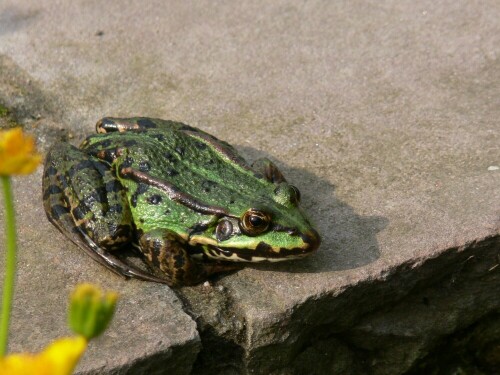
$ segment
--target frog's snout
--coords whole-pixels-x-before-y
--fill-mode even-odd
[[[307,253],[313,252],[318,249],[321,243],[321,238],[319,234],[316,230],[311,228],[311,229],[306,232],[302,233],[301,236],[302,240],[308,245],[306,249]]]

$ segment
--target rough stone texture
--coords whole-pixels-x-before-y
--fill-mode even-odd
[[[251,267],[208,284],[179,291],[188,313],[196,320],[203,345],[193,373],[301,374],[306,373],[400,373],[439,366],[433,358],[450,342],[460,349],[479,341],[484,348],[472,355],[479,364],[476,371],[490,371],[498,362],[498,335],[487,339],[480,332],[498,332],[500,251],[500,89],[500,7],[497,1],[471,2],[307,2],[303,4],[283,1],[245,3],[108,1],[40,2],[3,0],[0,11],[0,99],[40,140],[43,148],[58,138],[79,140],[92,131],[96,120],[105,115],[141,115],[177,119],[199,127],[235,145],[251,158],[264,155],[274,159],[302,192],[304,205],[324,238],[318,254],[296,263]],[[63,302],[70,285],[89,276],[127,293],[123,306],[148,302],[144,325],[148,332],[164,332],[165,348],[188,346],[185,372],[189,372],[198,343],[192,320],[183,314],[173,294],[162,286],[117,279],[75,250],[45,221],[36,192],[39,174],[19,182],[21,237],[27,253],[21,261],[18,301],[44,307],[48,298]],[[104,337],[85,358],[95,364],[122,358],[145,358],[131,349],[119,331],[113,330],[116,339],[104,346]],[[24,334],[36,342],[47,341],[44,335],[60,314],[45,307],[48,315],[27,312],[19,322],[41,330]],[[160,352],[150,340],[148,348],[135,344],[153,356]],[[39,290],[53,290],[41,300],[31,299]],[[123,332],[138,333],[133,320]],[[179,359],[172,348],[170,360]]]

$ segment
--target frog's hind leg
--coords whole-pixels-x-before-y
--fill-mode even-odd
[[[127,264],[109,252],[129,242],[132,231],[129,219],[120,204],[109,204],[117,198],[120,190],[105,164],[95,160],[76,148],[68,144],[58,144],[49,151],[46,161],[43,179],[43,194],[44,206],[48,219],[66,236],[95,260],[120,275],[158,282],[164,281]]]

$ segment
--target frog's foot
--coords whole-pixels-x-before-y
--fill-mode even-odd
[[[281,172],[275,164],[267,158],[261,158],[254,161],[251,166],[255,171],[260,173],[270,182],[277,184],[287,181]]]

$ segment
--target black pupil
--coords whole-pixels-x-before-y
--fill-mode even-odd
[[[251,225],[255,227],[260,227],[264,225],[265,225],[264,219],[259,216],[252,215],[249,219]]]

